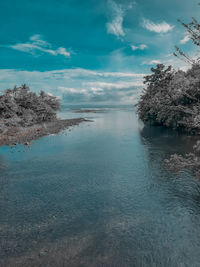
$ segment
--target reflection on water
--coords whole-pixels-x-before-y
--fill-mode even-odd
[[[163,158],[174,152],[183,153],[189,150],[194,141],[191,137],[178,134],[172,131],[156,127],[140,129],[135,113],[132,109],[108,110],[95,114],[80,114],[94,120],[90,123],[86,123],[74,128],[71,132],[66,131],[56,136],[45,137],[36,141],[29,147],[18,146],[13,149],[5,147],[1,148],[0,170],[1,174],[0,189],[1,196],[0,209],[0,266],[130,266],[199,266],[200,258],[199,250],[200,246],[200,182],[188,173],[174,174],[167,171],[163,163]],[[68,111],[61,113],[62,117],[69,118],[77,114]]]

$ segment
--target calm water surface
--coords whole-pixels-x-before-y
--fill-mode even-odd
[[[181,153],[188,151],[194,141],[189,137],[161,128],[146,128],[139,124],[133,109],[106,109],[100,113],[77,114],[67,110],[59,115],[65,118],[78,117],[82,116],[93,120],[58,135],[45,137],[32,143],[30,147],[18,146],[14,148],[0,147],[0,266],[114,266],[137,266],[195,267],[200,267],[200,182],[188,173],[176,174],[170,173],[163,164],[163,159],[176,152]]]

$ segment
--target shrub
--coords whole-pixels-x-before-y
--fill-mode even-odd
[[[139,118],[146,123],[153,125],[161,125],[172,128],[198,133],[200,132],[200,64],[194,64],[187,72],[173,70],[171,66],[166,68],[161,63],[155,68],[150,69],[154,73],[145,77],[144,83],[147,85],[143,92],[138,104],[138,110]]]
[[[53,96],[49,95],[42,91],[39,96],[35,93],[30,91],[29,87],[25,85],[19,87],[15,86],[12,90],[10,89],[5,90],[4,94],[0,96],[0,117],[1,123],[7,124],[9,126],[30,126],[39,123],[52,120],[56,118],[56,111],[60,109],[60,104],[58,98]]]

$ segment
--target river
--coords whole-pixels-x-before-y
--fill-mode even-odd
[[[21,145],[10,148],[5,146],[0,148],[0,266],[68,266],[143,267],[153,267],[157,266],[172,267],[200,267],[200,181],[187,172],[177,174],[169,172],[162,161],[173,153],[183,153],[189,151],[194,141],[191,137],[159,127],[145,127],[139,122],[134,109],[130,108],[119,108],[103,109],[98,113],[77,114],[67,109],[60,114],[63,118],[82,117],[94,120],[82,124],[57,135],[44,137],[25,147]]]

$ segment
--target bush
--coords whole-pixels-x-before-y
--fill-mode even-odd
[[[1,124],[3,123],[9,126],[30,126],[39,123],[49,121],[56,119],[56,111],[60,109],[60,104],[58,98],[47,94],[41,90],[39,97],[36,93],[31,92],[28,86],[24,85],[17,88],[5,90],[4,94],[0,96],[0,116]]]
[[[144,90],[138,104],[138,110],[139,118],[146,123],[153,125],[162,125],[171,128],[185,130],[191,132],[200,133],[200,64],[195,64],[186,72],[173,70],[171,66],[166,68],[163,64],[158,64],[156,68],[152,68],[151,70],[154,74],[146,76],[144,82],[147,86]]]

